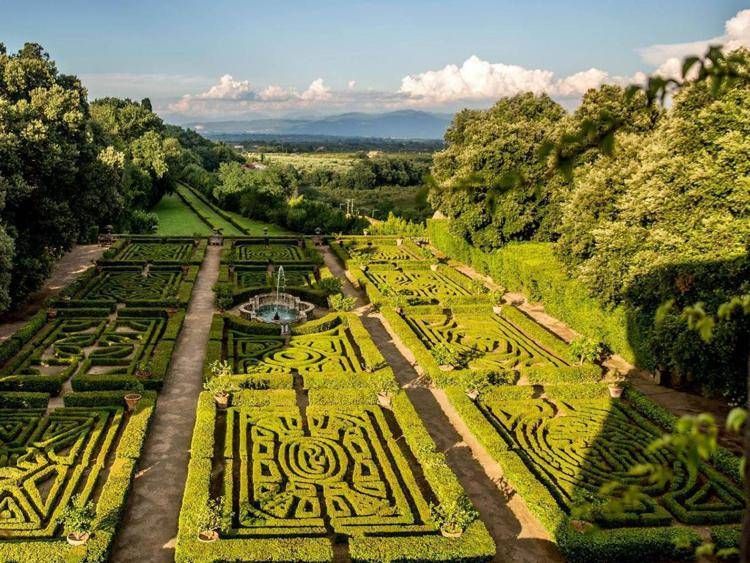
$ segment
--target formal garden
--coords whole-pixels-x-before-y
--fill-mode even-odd
[[[3,474],[1,479],[0,558],[10,561],[102,561],[109,553],[155,407],[157,394],[167,377],[175,344],[183,325],[186,307],[207,240],[136,238],[116,240],[96,266],[81,276],[9,339],[0,345],[0,409]]]

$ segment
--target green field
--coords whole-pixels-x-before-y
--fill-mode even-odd
[[[170,194],[164,196],[153,209],[159,219],[159,224],[156,234],[166,236],[191,236],[195,234],[199,234],[203,236],[210,234],[212,230],[175,194]]]
[[[357,159],[354,153],[342,153],[322,152],[320,153],[262,153],[263,164],[269,165],[273,164],[282,166],[291,165],[301,171],[309,171],[319,168],[323,168],[338,172],[345,172],[349,170]],[[246,154],[250,161],[261,162],[261,153],[255,153],[251,152]]]

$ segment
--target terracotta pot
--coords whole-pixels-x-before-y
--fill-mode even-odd
[[[463,530],[458,529],[458,530],[453,529],[445,526],[441,526],[440,532],[443,537],[450,538],[457,538],[462,536]]]
[[[219,533],[216,531],[210,530],[212,531],[203,531],[198,534],[198,541],[205,543],[211,543],[216,541],[219,537]]]
[[[397,246],[401,246],[403,243],[403,239],[401,238],[397,238],[396,241]]]
[[[617,399],[621,397],[624,390],[624,388],[620,386],[615,385],[611,385],[607,388],[609,389],[610,396]]]
[[[439,265],[437,264],[432,264],[431,263],[430,268],[433,272],[437,272],[439,267]]]
[[[214,399],[216,403],[219,408],[224,409],[228,407],[229,401],[229,393],[224,392],[214,394]]]
[[[502,305],[493,305],[492,310],[493,308],[493,313],[500,315],[502,312]]]
[[[78,546],[83,545],[87,542],[90,537],[89,533],[78,534],[76,533],[71,533],[66,536],[67,543],[72,546]]]
[[[189,271],[189,266],[185,265],[181,266],[182,275],[187,275]]]
[[[123,396],[127,406],[127,410],[132,412],[135,409],[138,402],[142,397],[142,395],[138,393],[130,393]]]
[[[58,313],[56,309],[49,309],[47,313],[47,319],[51,320],[56,318]]]
[[[403,313],[403,308],[401,307],[395,307],[395,309],[394,309],[397,314],[400,315]]]
[[[441,371],[448,372],[452,371],[456,368],[454,366],[450,365],[443,364],[439,366],[439,368]]]

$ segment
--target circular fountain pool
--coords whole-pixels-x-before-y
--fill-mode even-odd
[[[269,323],[288,324],[305,321],[314,308],[313,304],[301,300],[297,297],[287,293],[268,293],[254,296],[249,302],[241,306],[239,310],[241,316],[248,320],[256,320]]]

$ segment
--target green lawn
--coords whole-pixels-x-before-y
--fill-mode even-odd
[[[195,234],[206,235],[211,234],[212,230],[177,194],[171,194],[163,197],[153,210],[159,217],[158,235],[167,236],[191,236]],[[291,234],[289,231],[277,225],[249,219],[230,211],[225,212],[248,232],[242,232],[206,205],[192,192],[188,189],[183,187],[177,187],[178,192],[195,206],[206,217],[213,227],[222,229],[223,234],[233,236],[247,234],[257,236],[262,235],[264,227],[268,227],[268,234],[273,235]]]
[[[184,203],[176,194],[171,194],[163,197],[153,210],[159,216],[159,222],[157,234],[165,236],[191,236],[196,233],[203,235],[207,235],[211,233],[211,229],[188,207]]]
[[[204,204],[202,200],[189,189],[179,185],[176,190],[185,200],[189,202],[205,216],[214,228],[220,228],[224,235],[233,236],[243,235],[243,233],[233,225],[216,213],[208,206]]]

